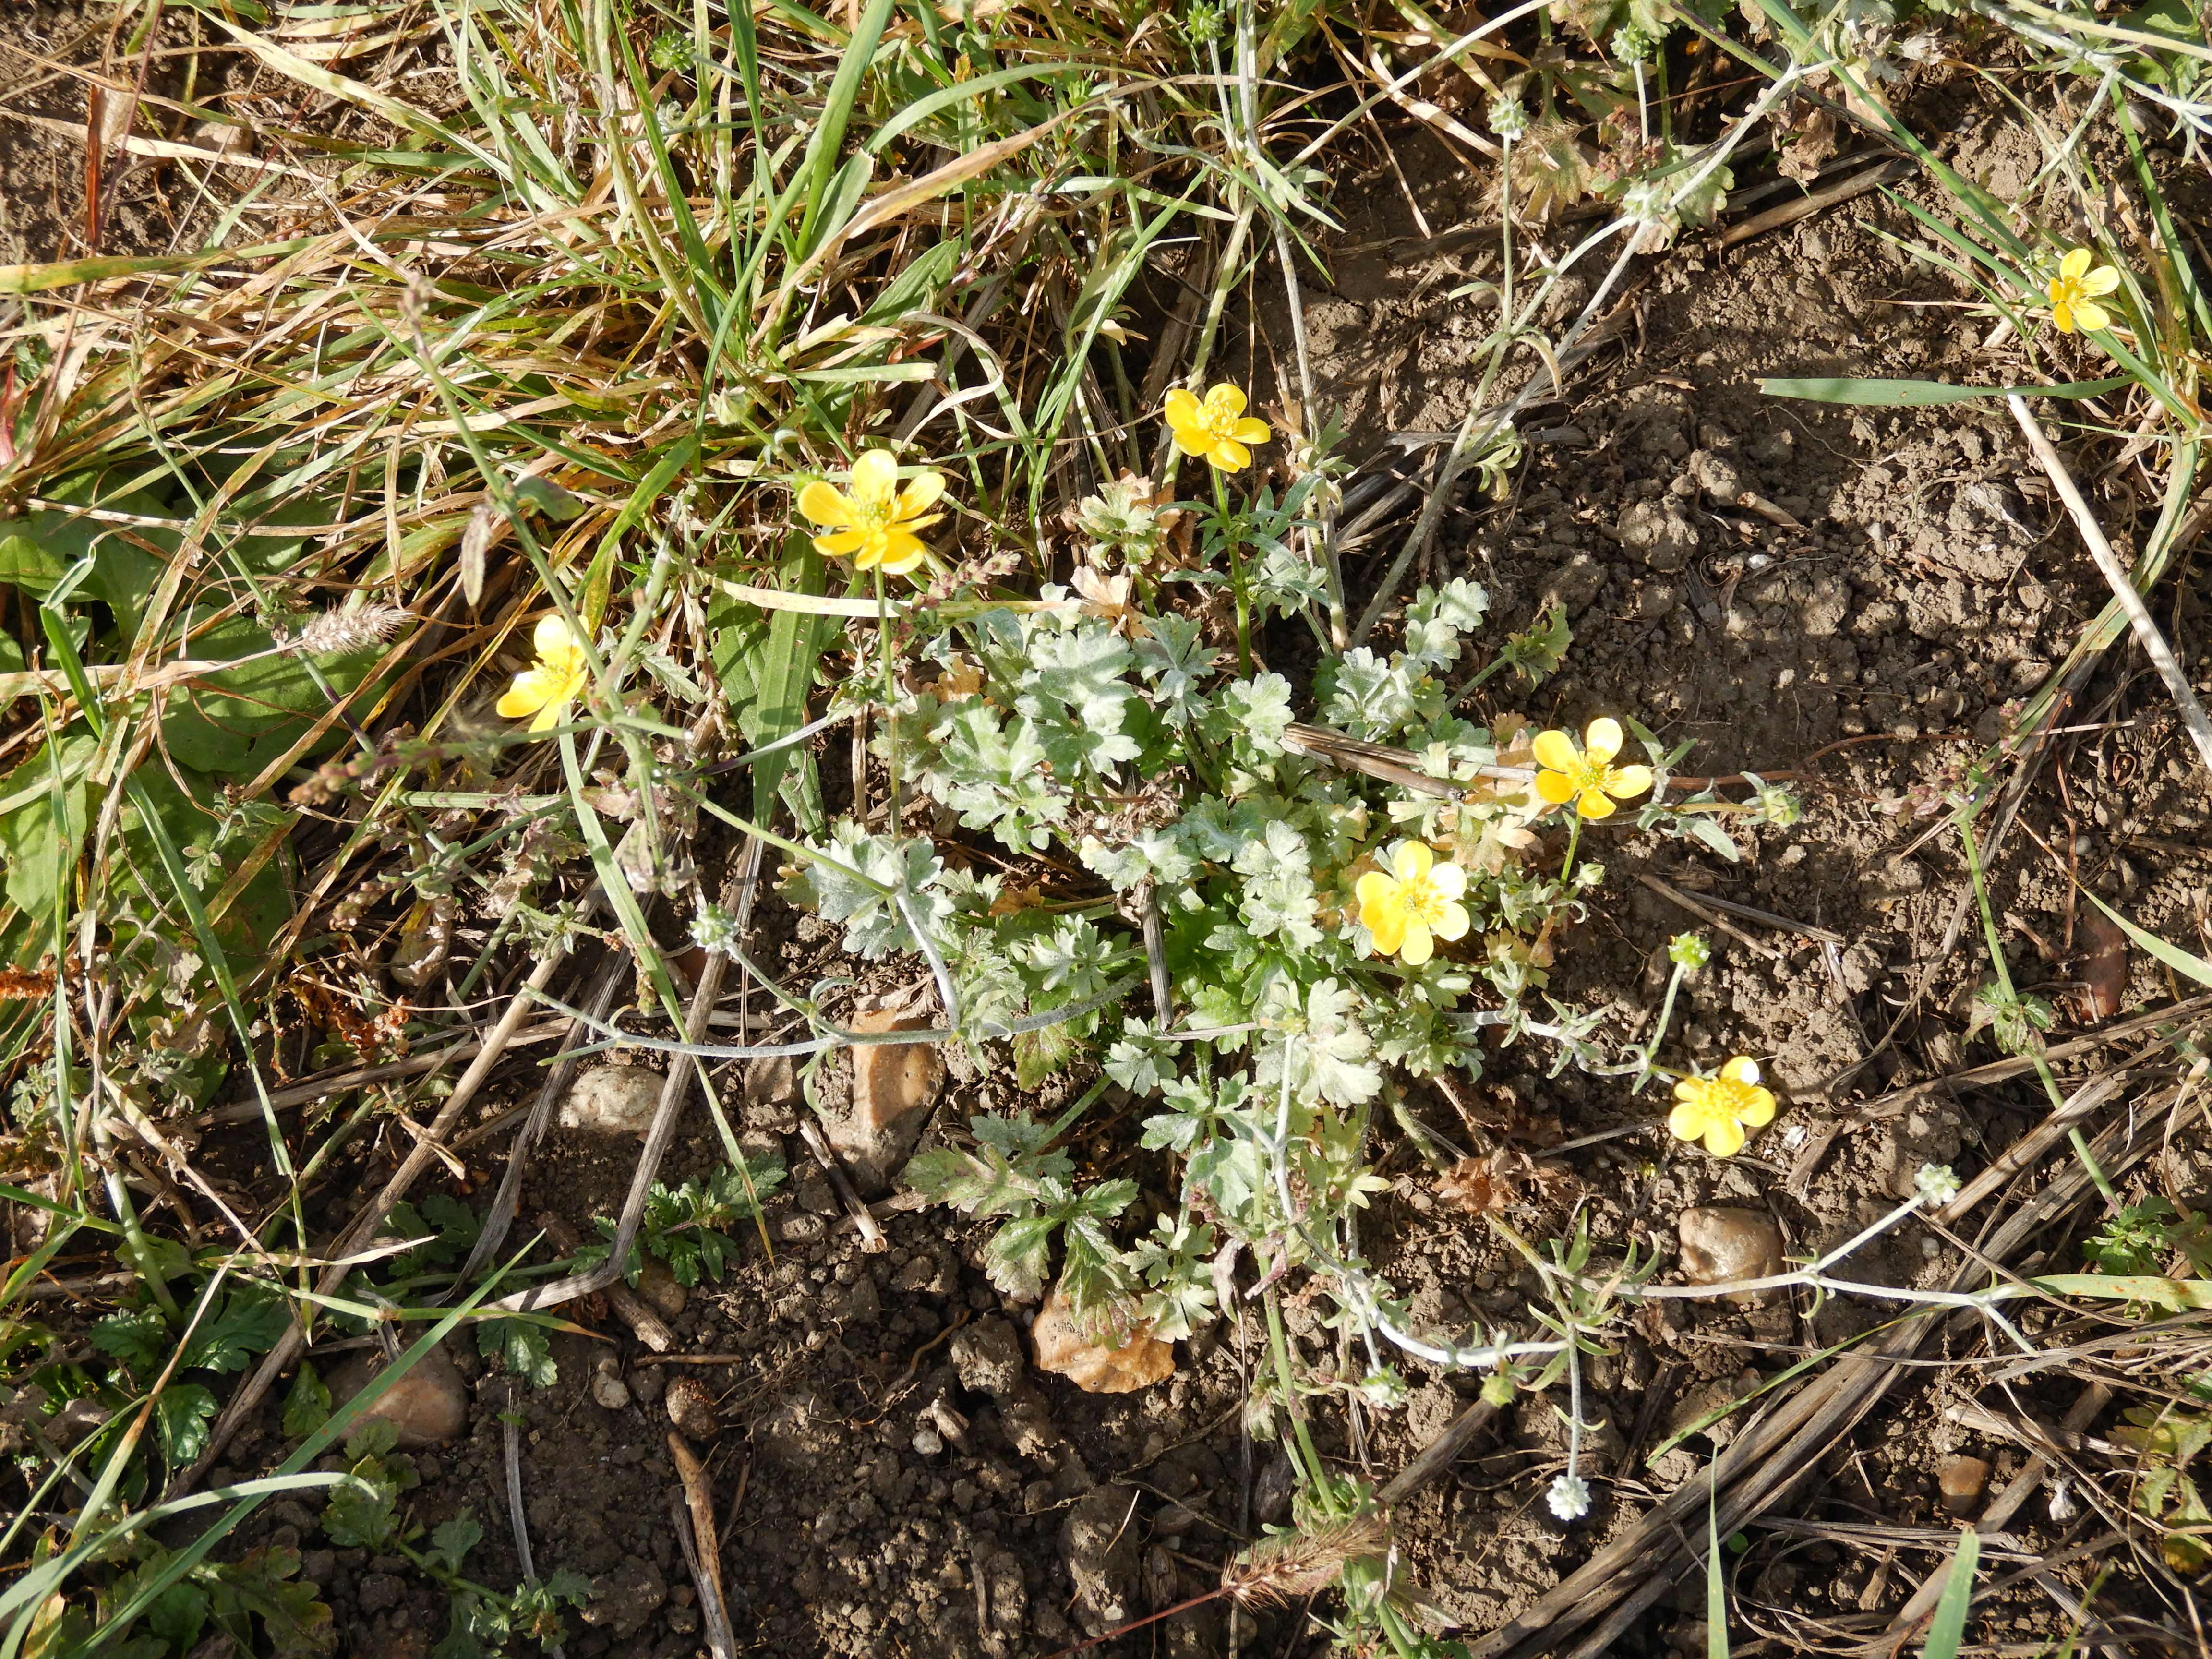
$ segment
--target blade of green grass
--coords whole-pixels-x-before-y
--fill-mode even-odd
[[[1923,1653],[1926,1659],[1955,1659],[1963,1638],[1966,1620],[1972,1599],[1975,1576],[1978,1560],[1978,1537],[1971,1524],[1962,1528],[1956,1552],[1949,1565],[1948,1581],[1933,1614]]]
[[[1924,380],[1867,378],[1760,378],[1757,383],[1764,394],[1823,403],[1893,408],[1932,407],[2011,395],[2081,398],[2101,396],[2134,383],[2131,376],[2118,376],[2094,381],[1995,387],[1970,386]]]

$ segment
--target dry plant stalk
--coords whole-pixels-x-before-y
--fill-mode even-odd
[[[1314,1528],[1266,1538],[1224,1568],[1222,1589],[1240,1605],[1249,1607],[1278,1606],[1304,1600],[1333,1587],[1347,1562],[1380,1552],[1389,1542],[1389,1528],[1380,1513],[1371,1512]]]

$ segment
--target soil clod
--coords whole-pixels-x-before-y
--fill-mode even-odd
[[[596,1068],[579,1077],[559,1110],[560,1127],[589,1134],[644,1136],[652,1124],[666,1079],[660,1073],[643,1066],[612,1065]]]
[[[1077,1614],[1095,1635],[1136,1615],[1141,1589],[1141,1559],[1134,1515],[1139,1495],[1133,1488],[1116,1484],[1102,1485],[1080,1498],[1071,1507],[1062,1530],[1061,1550],[1075,1588]]]
[[[705,1443],[718,1440],[723,1430],[720,1414],[712,1389],[699,1378],[687,1374],[671,1380],[666,1388],[664,1403],[671,1422],[688,1440]]]

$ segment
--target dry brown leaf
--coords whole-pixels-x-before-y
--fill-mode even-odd
[[[2117,1016],[2124,1006],[2129,974],[2129,941],[2124,933],[2100,910],[2093,907],[2079,914],[2078,920],[2089,948],[2083,965],[2081,1001],[2083,1014],[2087,1019],[2100,1021]]]
[[[1031,1332],[1039,1370],[1066,1376],[1086,1392],[1106,1394],[1130,1393],[1168,1379],[1176,1371],[1173,1346],[1152,1337],[1151,1322],[1139,1323],[1118,1344],[1091,1340],[1073,1313],[1059,1285],[1055,1285],[1046,1298]]]

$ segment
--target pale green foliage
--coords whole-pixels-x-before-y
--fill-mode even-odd
[[[844,927],[847,948],[868,960],[920,947],[894,895],[903,893],[924,927],[934,929],[951,914],[954,904],[944,890],[933,890],[945,867],[926,841],[901,842],[868,833],[848,819],[831,825],[830,838],[793,880],[794,890],[830,920]]]
[[[1076,511],[1078,528],[1091,540],[1086,553],[1096,561],[1118,560],[1133,565],[1142,565],[1157,549],[1161,532],[1160,514],[1151,502],[1151,486],[1146,480],[1126,477],[1105,483],[1099,494],[1081,499]]]
[[[1002,1291],[1034,1298],[1056,1277],[1079,1316],[1187,1336],[1216,1316],[1212,1261],[1225,1249],[1341,1274],[1358,1259],[1345,1224],[1382,1184],[1370,1169],[1370,1115],[1382,1108],[1387,1074],[1480,1073],[1482,1027],[1553,1043],[1563,1064],[1604,1065],[1596,1012],[1522,1006],[1546,981],[1534,944],[1604,878],[1587,858],[1566,882],[1526,863],[1528,803],[1481,782],[1499,756],[1491,732],[1452,712],[1454,683],[1509,666],[1530,681],[1553,669],[1570,637],[1556,611],[1471,665],[1470,640],[1490,609],[1480,586],[1456,577],[1413,595],[1397,642],[1321,653],[1309,710],[1283,674],[1226,674],[1227,653],[1205,641],[1200,623],[1165,605],[1110,621],[1048,584],[1036,607],[984,609],[948,626],[925,648],[947,672],[914,673],[885,726],[908,786],[1007,849],[1087,871],[1095,884],[953,872],[928,847],[837,823],[793,885],[869,958],[917,948],[905,903],[953,980],[969,1051],[1031,1088],[1087,1060],[1149,1109],[1141,1143],[1181,1166],[1176,1201],[1127,1243],[1138,1186],[1124,1178],[1084,1185],[1048,1128],[1027,1118],[975,1117],[971,1144],[933,1146],[908,1166],[905,1181],[923,1195],[995,1222],[984,1265]],[[1418,968],[1375,955],[1353,890],[1360,871],[1403,836],[1424,838],[1463,874],[1470,934]],[[1217,554],[1236,536],[1256,603],[1322,629],[1325,585],[1296,520],[1323,475],[1310,471],[1282,497],[1205,509],[1199,543]],[[1463,799],[1397,789],[1285,746],[1294,721],[1315,719],[1352,738],[1406,748],[1421,770],[1471,786]],[[1085,501],[1077,516],[1103,574],[1158,552],[1146,489],[1128,483]],[[1330,1316],[1366,1336],[1370,1316],[1405,1316],[1395,1294],[1360,1267],[1359,1297]],[[1222,586],[1224,569],[1156,569],[1158,580]],[[1138,920],[1158,918],[1157,957],[1139,944]],[[1156,975],[1164,976],[1168,1007],[1144,1004]]]

